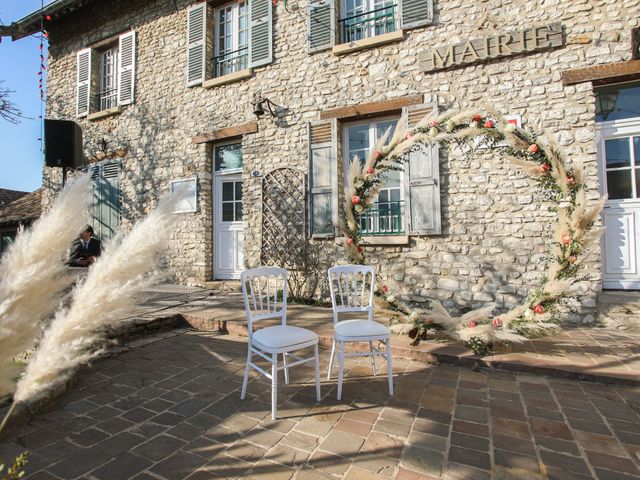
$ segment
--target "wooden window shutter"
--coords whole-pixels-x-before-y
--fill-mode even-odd
[[[431,24],[433,21],[433,0],[399,0],[399,6],[402,29],[409,29]]]
[[[135,58],[136,54],[135,41],[136,43],[135,30],[119,36],[118,71],[118,105],[126,105],[134,102],[135,84]]]
[[[335,0],[312,0],[308,2],[307,22],[308,30],[308,51],[313,52],[328,49],[333,46],[335,37],[335,7],[334,9]]]
[[[205,80],[206,65],[209,60],[207,57],[207,32],[208,4],[205,2],[191,6],[187,11],[187,86],[192,86],[200,84]]]
[[[91,49],[85,49],[77,52],[77,104],[76,115],[79,117],[85,116],[89,114],[91,101],[91,71],[92,53]]]
[[[250,13],[249,46],[249,67],[253,68],[271,63],[273,55],[272,48],[272,0],[249,0]]]
[[[121,166],[119,161],[105,161],[90,168],[93,185],[93,198],[91,204],[92,224],[97,235],[102,241],[110,239],[116,234],[120,223],[121,210],[120,201],[120,172]]]
[[[310,235],[318,237],[331,237],[335,235],[335,226],[337,222],[337,121],[333,119],[328,121],[312,122],[308,124],[309,154],[309,183],[310,187],[309,204],[309,217]]]
[[[421,145],[409,154],[409,158],[405,167],[408,172],[408,182],[405,182],[405,197],[408,201],[410,226],[409,230],[411,234],[426,235],[436,235],[441,233],[440,179],[439,174],[439,149],[437,144],[431,145]],[[414,126],[436,106],[424,104],[402,108],[409,129]]]

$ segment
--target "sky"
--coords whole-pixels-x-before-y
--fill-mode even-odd
[[[32,37],[23,38],[14,42],[10,37],[3,37],[0,43],[0,81],[4,81],[2,86],[14,92],[9,97],[26,118],[16,125],[0,119],[0,188],[25,191],[33,191],[42,185],[42,168],[44,160],[41,142],[41,106],[38,82],[40,66],[39,39]],[[41,8],[41,0],[0,0],[0,21],[6,26]],[[53,0],[44,0],[45,6]]]

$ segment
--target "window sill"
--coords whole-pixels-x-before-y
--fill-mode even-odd
[[[404,36],[403,30],[399,30],[392,32],[344,44],[337,45],[333,47],[332,51],[334,55],[342,55],[361,50],[403,40]]]
[[[362,241],[363,245],[368,246],[383,246],[387,245],[394,246],[402,246],[409,245],[409,235],[374,235],[372,236],[366,236],[362,237]]]
[[[246,79],[252,77],[252,69],[246,69],[237,72],[210,79],[202,83],[202,88],[211,88],[222,85]]]
[[[122,110],[121,107],[118,106],[113,108],[104,110],[90,114],[86,118],[90,121],[95,121],[107,117],[118,115],[120,114]]]

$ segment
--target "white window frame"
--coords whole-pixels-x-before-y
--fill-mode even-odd
[[[100,60],[100,85],[98,94],[97,111],[103,111],[118,106],[118,100],[117,96],[118,92],[118,75],[119,53],[118,43],[104,50],[99,50]],[[108,86],[108,91],[114,92],[109,96],[113,98],[109,102],[110,106],[103,107],[103,93],[106,91]],[[107,66],[106,62],[107,56],[111,56],[111,73],[109,76],[111,79],[111,85],[107,85],[107,74],[106,70]]]
[[[342,126],[342,151],[343,183],[345,187],[348,181],[349,167],[351,160],[349,150],[349,138],[348,131],[351,127],[363,125],[368,125],[369,141],[369,145],[368,149],[371,150],[375,146],[379,139],[377,136],[377,127],[379,123],[391,121],[396,121],[396,127],[400,123],[401,117],[397,115],[393,115],[349,122],[345,122]],[[400,183],[399,187],[382,187],[381,191],[387,188],[398,188],[400,192],[400,202],[402,202],[403,208],[402,220],[404,233],[399,233],[395,235],[381,235],[386,236],[406,236],[409,229],[409,216],[410,208],[408,196],[405,194],[407,189],[405,171],[399,171]],[[363,162],[367,158],[361,158]]]
[[[236,1],[227,3],[216,8],[214,12],[214,57],[216,58],[228,52],[234,52],[242,48],[247,48],[244,68],[238,68],[229,72],[223,73],[219,75],[217,71],[217,66],[214,62],[214,77],[222,76],[240,71],[248,68],[248,56],[250,44],[249,33],[249,27],[250,17],[248,0],[238,2]],[[221,33],[221,23],[219,18],[220,12],[228,9],[231,8],[231,41],[232,47],[221,52],[219,42]],[[240,44],[240,10],[241,4],[244,8],[245,26],[245,33],[246,43],[243,45]]]
[[[364,18],[368,13],[380,8],[384,8],[386,3],[393,5],[395,3],[395,9],[396,9],[394,21],[394,31],[397,31],[400,27],[400,22],[398,1],[390,0],[361,0],[365,5],[364,12],[361,14]],[[345,43],[348,41],[343,38],[343,30],[344,28],[342,20],[357,14],[355,12],[351,14],[347,14],[347,2],[350,0],[340,0],[340,12],[338,25],[340,31],[338,36],[339,38],[339,43]],[[382,34],[375,34],[375,25],[372,23],[367,26],[366,33],[362,38],[356,40],[361,40],[374,37]],[[354,4],[358,0],[353,0]],[[387,34],[392,32],[383,32]],[[375,4],[381,4],[378,6]]]

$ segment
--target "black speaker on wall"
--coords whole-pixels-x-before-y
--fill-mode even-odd
[[[82,130],[74,121],[68,120],[60,120],[44,119],[44,132],[45,164],[49,167],[55,167],[78,168],[84,164],[82,144]]]

